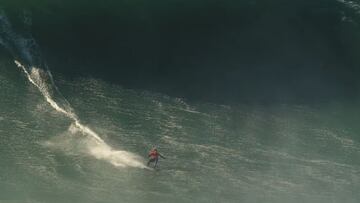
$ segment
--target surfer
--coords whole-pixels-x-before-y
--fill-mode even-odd
[[[163,158],[164,159],[166,158],[163,156],[158,152],[156,147],[155,147],[149,152],[148,157],[150,158],[147,164],[148,167],[151,162],[155,162],[154,167],[155,168],[156,168],[158,161],[159,157]]]

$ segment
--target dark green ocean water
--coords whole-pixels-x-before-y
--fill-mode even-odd
[[[2,45],[0,55],[0,203],[69,203],[167,202],[322,203],[354,203],[360,201],[360,119],[358,70],[360,45],[359,18],[360,7],[356,1],[253,1],[106,1],[100,2],[74,1],[0,1],[0,41]],[[158,171],[145,167],[148,150],[155,145],[167,158],[160,160]]]

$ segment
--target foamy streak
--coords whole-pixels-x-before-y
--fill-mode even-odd
[[[81,124],[76,115],[72,113],[67,111],[58,105],[51,97],[47,88],[46,84],[44,84],[41,80],[38,68],[32,67],[31,72],[30,74],[23,65],[19,62],[15,60],[15,64],[24,71],[28,79],[33,85],[37,87],[48,103],[57,111],[63,114],[74,121],[76,127],[78,127],[83,133],[88,134],[94,138],[100,143],[104,143],[104,141],[93,131],[89,128]],[[37,81],[34,80],[36,79]]]
[[[30,69],[28,69],[18,61],[15,60],[15,64],[24,71],[28,79],[40,92],[48,103],[58,112],[69,118],[73,121],[69,129],[71,133],[78,132],[86,136],[86,146],[87,150],[86,152],[98,159],[107,161],[116,166],[126,167],[128,166],[132,167],[147,168],[143,163],[143,159],[137,155],[126,151],[114,150],[93,131],[89,127],[82,125],[76,114],[72,112],[70,106],[67,102],[61,95],[54,83],[52,76],[49,70],[40,69],[36,67],[47,67],[42,60],[40,49],[35,41],[31,36],[26,38],[14,32],[11,25],[6,16],[4,11],[0,8],[0,45],[4,46],[14,57],[23,61],[30,65]],[[53,91],[55,91],[66,104],[65,106],[58,104],[53,98]],[[25,26],[31,26],[31,18],[25,14],[24,19]],[[42,77],[43,74],[46,75],[45,81]],[[67,104],[70,108],[65,108]],[[47,83],[49,78],[50,84]]]
[[[117,167],[134,167],[150,169],[143,164],[143,158],[135,154],[126,151],[120,150],[114,150],[104,142],[105,143],[100,143],[98,142],[94,139],[85,140],[84,144],[87,150],[86,153],[89,153],[97,159],[101,160],[105,160],[109,162],[113,165]],[[74,123],[69,127],[69,131],[75,134],[80,131],[79,127]],[[56,142],[55,145],[57,144]]]
[[[135,154],[126,151],[114,150],[108,145],[93,131],[89,127],[82,125],[76,115],[68,111],[61,107],[52,99],[47,85],[41,78],[40,73],[40,69],[32,67],[30,74],[27,70],[21,63],[15,60],[15,64],[23,70],[26,75],[28,79],[33,85],[37,87],[48,103],[57,111],[63,114],[69,118],[73,120],[73,125],[71,125],[69,130],[74,133],[79,131],[83,134],[90,135],[92,139],[87,142],[87,146],[90,154],[96,158],[101,160],[105,160],[118,167],[132,167],[145,168],[150,169],[143,164],[142,158]]]

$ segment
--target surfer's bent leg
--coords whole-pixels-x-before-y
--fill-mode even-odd
[[[154,169],[156,167],[158,162],[158,158],[155,158],[155,160]]]
[[[148,167],[150,163],[155,161],[155,158],[151,158],[151,160],[150,158],[147,164]]]
[[[152,161],[152,159],[149,159],[148,163],[147,164],[148,167],[149,165]]]

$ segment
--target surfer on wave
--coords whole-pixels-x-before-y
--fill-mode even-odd
[[[155,168],[156,168],[158,161],[159,157],[163,158],[164,159],[166,158],[163,156],[158,152],[156,147],[153,147],[151,151],[149,152],[148,157],[150,158],[147,164],[148,167],[150,163],[155,162],[154,167]]]

